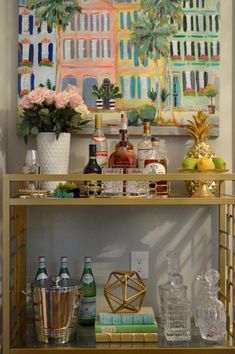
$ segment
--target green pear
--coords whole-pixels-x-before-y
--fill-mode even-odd
[[[191,157],[188,157],[184,159],[182,163],[182,167],[186,169],[195,169],[197,165],[197,159],[195,159]]]
[[[212,159],[214,163],[216,169],[225,170],[226,168],[226,163],[224,159],[219,157],[213,157]]]

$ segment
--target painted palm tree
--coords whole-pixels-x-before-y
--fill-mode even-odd
[[[60,42],[60,35],[61,31],[65,31],[71,21],[76,13],[81,12],[81,8],[79,5],[77,0],[28,0],[28,7],[31,9],[36,9],[35,13],[37,20],[37,24],[40,25],[44,21],[46,21],[48,26],[52,28],[54,27],[56,32],[56,45],[57,51],[56,74],[56,88],[59,89],[60,87],[60,53],[61,49]]]
[[[166,22],[166,20],[174,20],[176,24],[177,23],[181,22],[182,17],[183,13],[183,0],[142,0],[141,3],[141,7],[143,10],[153,14],[156,15],[160,16],[161,21]]]

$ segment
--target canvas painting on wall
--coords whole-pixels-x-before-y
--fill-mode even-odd
[[[144,117],[151,120],[153,134],[162,135],[185,135],[187,121],[200,108],[208,112],[213,126],[212,135],[219,136],[219,128],[220,60],[220,0],[83,0],[73,1],[80,5],[82,11],[74,13],[69,10],[60,14],[60,9],[57,1],[37,0],[37,9],[29,6],[36,1],[19,0],[19,45],[18,90],[19,100],[26,94],[41,84],[55,86],[57,90],[63,90],[70,84],[77,86],[85,102],[89,108],[91,119],[97,111],[103,114],[104,133],[109,134],[118,134],[121,113],[126,112],[128,117],[129,133],[135,135],[142,134]],[[83,134],[91,133],[94,128],[94,119],[84,128]],[[62,19],[59,26],[58,21],[60,15]]]

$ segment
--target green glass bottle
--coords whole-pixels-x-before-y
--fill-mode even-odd
[[[44,256],[40,256],[38,259],[39,261],[37,272],[35,278],[36,282],[37,281],[48,279],[48,275],[46,269],[46,260]]]
[[[71,279],[70,274],[68,269],[67,258],[68,257],[65,256],[61,257],[61,265],[60,267],[59,276],[63,278],[64,279]]]
[[[79,323],[82,325],[92,325],[95,323],[96,313],[96,286],[93,274],[91,267],[91,257],[85,257],[85,260],[84,267],[81,279],[81,291],[83,295],[82,294],[80,305],[80,310]]]

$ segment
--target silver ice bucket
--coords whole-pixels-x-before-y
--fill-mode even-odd
[[[31,294],[33,299],[33,303],[35,323],[37,337],[38,341],[45,343],[66,343],[75,339],[77,329],[80,298],[80,283],[69,279],[64,279],[54,276],[49,279],[35,282],[32,286]]]

